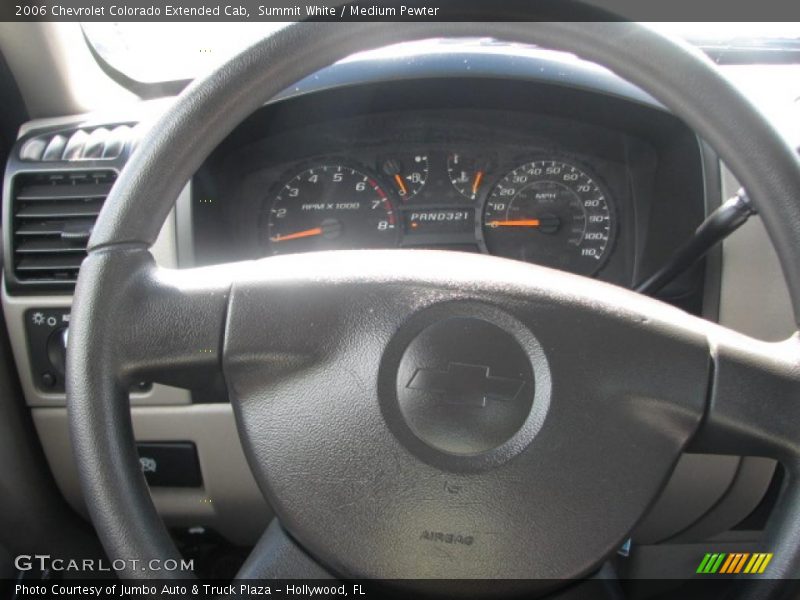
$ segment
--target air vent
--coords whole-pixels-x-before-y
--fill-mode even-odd
[[[16,278],[20,283],[39,283],[51,287],[59,284],[63,287],[71,287],[76,281],[79,267],[86,254],[87,243],[96,219],[116,177],[116,173],[112,171],[85,171],[79,172],[45,173],[23,173],[16,176],[12,183],[11,205],[13,270]]]
[[[102,127],[73,130],[47,134],[34,137],[24,142],[20,150],[20,160],[25,161],[48,162],[61,161],[102,160],[109,160],[118,158],[122,153],[126,144],[131,139],[133,128],[127,125],[120,125],[112,128]]]

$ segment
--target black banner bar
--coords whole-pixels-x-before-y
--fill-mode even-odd
[[[800,21],[800,3],[796,0],[760,0],[756,2],[733,0],[594,0],[583,2],[568,0],[367,0],[361,2],[344,2],[340,0],[229,0],[4,0],[0,4],[0,21],[174,21],[280,22],[301,20],[332,21],[590,21],[625,20],[658,22],[675,21],[681,22],[728,21],[778,22]]]
[[[348,599],[353,600],[428,598],[523,598],[540,597],[544,591],[549,600],[613,600],[619,598],[619,590],[633,591],[636,598],[658,598],[662,600],[712,600],[745,590],[750,594],[767,591],[776,584],[773,580],[728,576],[709,575],[693,579],[635,580],[592,578],[575,582],[552,580],[391,580],[387,581],[365,580],[240,580],[234,581],[166,580],[66,579],[55,581],[21,581],[0,580],[0,592],[3,598],[49,600],[70,600],[146,598],[150,600],[238,600],[248,598],[308,600]],[[789,589],[797,591],[797,581],[783,582]]]

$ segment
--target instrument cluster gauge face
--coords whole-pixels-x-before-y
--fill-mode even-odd
[[[373,177],[358,169],[334,163],[311,167],[293,176],[280,185],[277,195],[269,200],[265,236],[267,250],[273,254],[293,253],[323,250],[389,248],[397,245],[399,227],[395,210],[387,194]]]
[[[613,245],[616,228],[614,208],[609,194],[593,175],[577,165],[559,160],[537,160],[520,166],[505,175],[493,189],[486,201],[483,213],[483,238],[490,254],[526,261],[589,276],[595,274],[605,262]]]
[[[406,153],[389,157],[381,161],[380,167],[383,173],[391,183],[395,192],[401,199],[403,203],[407,203],[421,191],[427,183],[429,174],[429,160],[427,154],[420,153],[416,154]]]
[[[448,155],[447,162],[447,171],[451,183],[458,192],[464,197],[474,201],[485,187],[487,182],[487,174],[490,169],[491,161],[486,157],[453,152]]]

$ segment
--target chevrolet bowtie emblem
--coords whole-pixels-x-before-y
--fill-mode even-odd
[[[443,401],[449,404],[465,405],[475,407],[485,407],[488,401],[514,401],[521,390],[525,382],[521,380],[491,375],[489,366],[458,363],[449,363],[446,371],[431,369],[417,369],[407,385],[410,389],[440,394]]]

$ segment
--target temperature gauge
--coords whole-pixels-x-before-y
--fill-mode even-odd
[[[488,158],[454,152],[448,155],[447,168],[450,181],[457,191],[463,196],[471,200],[476,200],[483,189],[486,182],[486,175],[490,168],[490,162]]]

